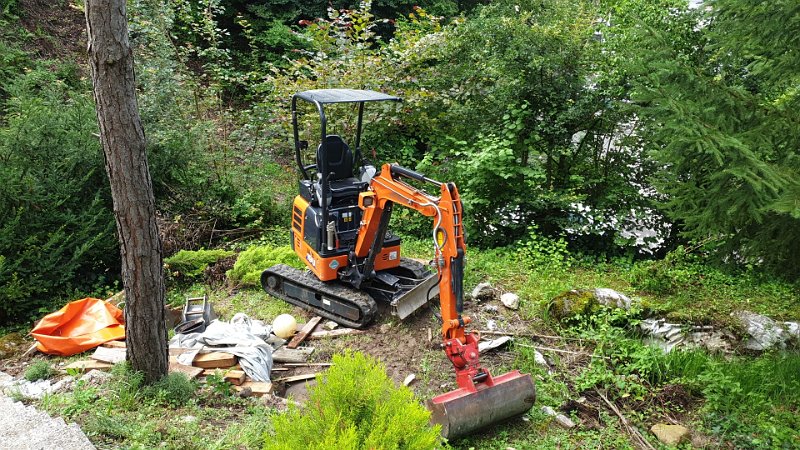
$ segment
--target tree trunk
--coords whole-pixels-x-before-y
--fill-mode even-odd
[[[167,338],[164,310],[165,291],[162,267],[161,246],[156,220],[155,203],[145,149],[145,138],[136,100],[133,54],[129,43],[125,0],[86,0],[85,9],[88,32],[88,50],[97,114],[107,173],[110,181],[114,211],[121,251],[123,284],[126,297],[125,305],[127,358],[133,370],[144,372],[146,382],[153,382],[166,375],[168,369]]]

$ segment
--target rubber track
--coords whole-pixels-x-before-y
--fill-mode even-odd
[[[264,271],[261,276],[262,287],[268,294],[305,309],[310,310],[323,317],[333,320],[342,325],[355,328],[363,328],[373,320],[377,310],[377,304],[368,294],[336,282],[323,283],[314,275],[308,271],[298,269],[282,264],[278,264]],[[323,309],[307,303],[301,299],[297,299],[289,296],[283,290],[283,283],[287,280],[310,292],[323,294],[329,300],[356,307],[361,313],[358,322],[338,315],[334,312]],[[273,274],[281,279],[281,283],[277,286],[277,290],[271,289],[267,283],[267,274]]]

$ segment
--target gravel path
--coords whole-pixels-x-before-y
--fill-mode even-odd
[[[62,418],[52,418],[47,413],[38,410],[31,406],[26,406],[20,402],[16,402],[0,393],[0,450],[96,450],[76,423],[66,424]]]

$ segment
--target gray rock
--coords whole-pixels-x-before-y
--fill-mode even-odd
[[[481,353],[498,348],[504,345],[513,339],[509,336],[502,336],[495,339],[488,341],[483,341],[478,344],[478,348]]]
[[[664,319],[649,318],[640,322],[640,329],[646,334],[645,342],[646,344],[660,348],[666,353],[670,352],[676,347],[686,342],[683,327],[679,324],[669,323]]]
[[[477,302],[487,301],[491,300],[495,298],[495,291],[490,283],[480,283],[473,289],[471,293],[471,297]]]
[[[494,331],[497,329],[497,325],[495,320],[489,319],[488,321],[487,319],[486,327],[488,331]]]
[[[784,328],[786,332],[790,335],[792,339],[798,343],[800,343],[800,323],[796,322],[784,322]]]
[[[622,308],[626,310],[630,309],[632,302],[629,297],[612,289],[606,288],[596,288],[594,291],[596,298],[599,304],[612,307]]]
[[[744,347],[751,350],[761,351],[776,347],[784,347],[790,335],[783,329],[782,325],[766,316],[747,311],[739,311],[731,314],[747,332],[750,337],[745,343]]]
[[[577,425],[570,418],[562,414],[558,413],[552,408],[548,406],[542,406],[541,410],[546,414],[553,417],[556,423],[563,428],[568,429],[574,428]]]
[[[510,309],[515,310],[519,309],[519,302],[520,300],[518,295],[514,293],[503,293],[500,299],[503,305]]]
[[[80,380],[90,385],[98,385],[103,383],[111,378],[111,374],[106,372],[101,371],[97,369],[92,369],[81,377]]]
[[[546,360],[542,354],[537,350],[534,349],[534,359],[535,363],[545,368],[549,368],[549,366]]]
[[[338,323],[335,322],[331,320],[332,321],[327,321],[323,324],[323,328],[327,330],[333,330],[337,328],[338,327]]]
[[[687,428],[680,425],[671,425],[660,423],[652,426],[650,430],[662,443],[673,446],[677,445],[689,437],[689,431]]]
[[[495,305],[485,305],[484,308],[483,308],[485,312],[493,313],[497,313],[498,311],[498,307]]]

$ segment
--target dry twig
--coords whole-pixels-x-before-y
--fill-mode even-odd
[[[627,419],[613,403],[599,390],[595,388],[595,390],[600,397],[617,416],[625,429],[630,436],[636,448],[646,450],[656,450],[635,427],[633,427]]]

